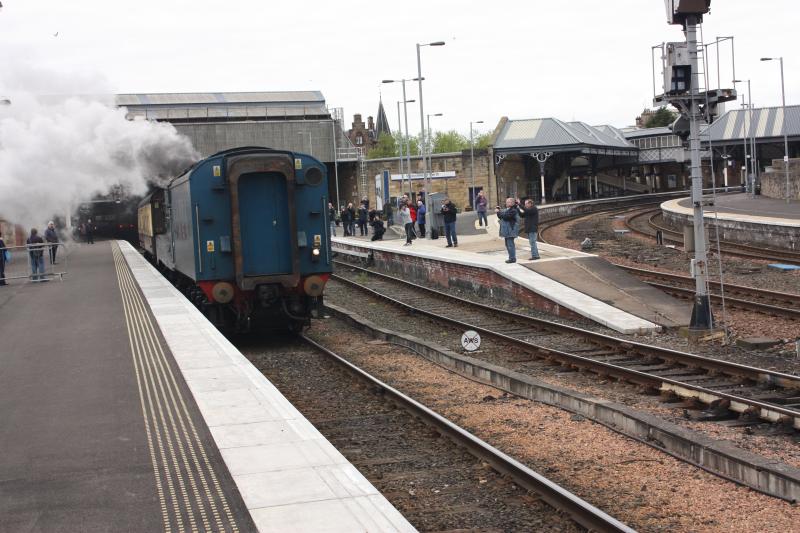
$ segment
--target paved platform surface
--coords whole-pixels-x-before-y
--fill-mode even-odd
[[[70,253],[70,272],[63,282],[15,283],[0,289],[0,532],[311,531],[414,531],[410,525],[194,307],[148,264],[128,243],[82,245]]]
[[[497,228],[492,227],[492,217],[490,217],[490,228],[487,234],[458,236],[459,248],[445,248],[446,240],[416,239],[411,246],[404,246],[404,241],[393,240],[372,242],[366,237],[340,237],[332,239],[334,243],[350,244],[424,258],[489,269],[574,312],[621,333],[632,334],[637,333],[642,334],[660,330],[660,325],[604,302],[527,267],[531,264],[543,265],[550,262],[561,264],[562,260],[568,259],[596,257],[585,253],[539,242],[538,247],[541,259],[535,262],[525,259],[531,255],[527,239],[518,238],[516,242],[518,262],[514,264],[506,264],[507,254],[503,239],[497,237]],[[617,298],[624,298],[621,292]]]
[[[713,218],[715,213],[721,218],[736,221],[795,227],[800,227],[800,202],[794,201],[788,203],[784,200],[765,197],[760,195],[753,197],[744,193],[717,196],[716,206],[704,209],[706,218]],[[693,213],[690,198],[678,199],[663,203],[661,209],[689,214]]]
[[[623,270],[616,267],[600,257],[568,257],[559,261],[533,262],[525,263],[526,267],[532,270],[615,307],[669,328],[676,328],[690,324],[691,305],[683,301],[674,298],[660,290],[649,285]]]
[[[148,353],[134,352],[128,330],[129,311],[120,289],[110,242],[81,247],[70,254],[70,273],[64,282],[15,284],[0,288],[0,336],[2,340],[0,386],[0,530],[12,532],[178,531],[209,523],[213,531],[252,531],[253,525],[212,440],[170,356],[159,358],[154,352],[167,349],[157,336],[144,339]],[[173,401],[186,402],[179,409]]]
[[[122,251],[194,397],[228,468],[259,531],[268,532],[411,532],[416,531],[407,521],[287,399],[183,296],[127,243],[121,243]]]

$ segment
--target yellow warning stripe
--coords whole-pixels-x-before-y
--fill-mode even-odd
[[[192,533],[216,531],[238,533],[238,528],[200,437],[141,295],[117,242],[112,247],[140,397],[145,428],[166,533],[185,532],[187,524]]]

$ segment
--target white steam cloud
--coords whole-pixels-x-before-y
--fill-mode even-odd
[[[148,181],[164,180],[176,175],[199,158],[190,141],[169,124],[126,119],[126,110],[115,108],[109,97],[41,97],[34,94],[41,82],[40,71],[32,75],[29,71],[11,79],[32,81],[30,91],[26,87],[0,88],[0,99],[9,98],[11,105],[0,105],[0,218],[27,228],[41,227],[55,215],[67,216],[81,204],[98,195],[105,195],[121,186],[128,193],[135,195],[146,193]],[[55,94],[65,86],[52,82],[60,76],[48,74],[49,86]]]

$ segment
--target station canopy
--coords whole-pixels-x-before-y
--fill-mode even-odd
[[[582,122],[566,122],[553,118],[540,118],[540,119],[506,120],[493,145],[495,153],[533,153],[537,152],[570,153],[581,155],[638,156],[638,148],[628,141],[620,130],[608,125],[592,126]]]
[[[715,121],[705,130],[702,136],[702,140],[721,144],[730,143],[753,137],[759,140],[770,139],[778,139],[784,137],[784,129],[789,138],[800,138],[800,106],[787,106],[785,115],[782,107],[776,107],[754,108],[751,113],[749,109],[740,109],[728,111]]]

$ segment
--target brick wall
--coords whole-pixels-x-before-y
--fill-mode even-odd
[[[464,296],[489,305],[493,302],[516,303],[557,316],[567,318],[580,318],[574,312],[488,269],[456,264],[385,251],[374,251],[375,269],[413,282],[430,283],[442,288],[458,289],[462,291]],[[340,248],[368,252],[368,249],[350,245],[336,244]]]
[[[768,197],[786,199],[786,177],[783,159],[774,159],[772,163],[772,172],[766,172],[761,175],[761,194]],[[790,198],[795,199],[800,199],[800,159],[794,158],[789,160],[789,179],[790,183],[789,190]]]

